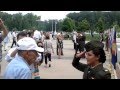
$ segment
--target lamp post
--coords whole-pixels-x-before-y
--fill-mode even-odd
[[[52,21],[52,34],[53,32],[53,19]]]
[[[37,28],[36,28],[38,31],[39,27],[40,20],[36,20],[37,24]]]
[[[55,34],[56,32],[56,26],[57,22],[55,20]]]

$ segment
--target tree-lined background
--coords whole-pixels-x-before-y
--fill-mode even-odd
[[[12,14],[13,15],[4,12],[0,12],[0,18],[2,18],[5,23],[5,24],[10,31],[14,29],[14,28],[19,31],[23,30],[24,29],[36,29],[44,31],[52,31],[52,23],[53,25],[53,30],[55,30],[55,22],[57,22],[56,26],[56,30],[59,31],[63,31],[70,32],[74,30],[78,31],[89,32],[94,32],[94,31],[98,32],[102,32],[110,28],[114,25],[116,25],[117,31],[120,32],[120,11],[111,11],[107,12],[97,11],[82,11],[78,13],[71,13],[67,14],[67,15],[64,19],[60,20],[54,20],[40,21],[41,16],[34,15],[33,13],[29,13],[24,15],[22,13]]]

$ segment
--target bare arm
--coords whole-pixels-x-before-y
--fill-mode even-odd
[[[2,20],[0,18],[0,27],[3,32],[3,38],[5,38],[7,36],[8,32],[8,31],[5,26]]]

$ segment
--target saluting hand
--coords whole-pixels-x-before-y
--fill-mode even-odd
[[[81,57],[81,58],[85,56],[84,55],[86,51],[83,51],[83,52],[76,54],[76,58]]]

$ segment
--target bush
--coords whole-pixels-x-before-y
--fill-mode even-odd
[[[120,34],[117,34],[117,38],[120,38]]]
[[[94,34],[94,36],[93,38],[90,34],[86,34],[86,41],[96,40],[100,40],[99,34]]]

